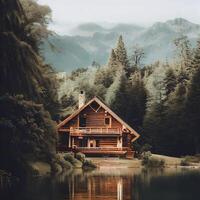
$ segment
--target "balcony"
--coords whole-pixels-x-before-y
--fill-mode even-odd
[[[94,127],[96,128],[90,127],[80,127],[76,128],[70,128],[70,132],[69,130],[71,136],[79,136],[96,135],[121,135],[122,132],[120,128],[106,128],[100,127],[98,128]]]
[[[131,149],[124,147],[126,148],[120,147],[122,148],[114,147],[76,147],[75,150],[77,152],[81,152],[87,155],[93,155],[91,154],[100,155],[124,155]]]

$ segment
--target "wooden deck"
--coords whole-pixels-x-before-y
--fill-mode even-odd
[[[71,127],[72,128],[68,129],[63,128],[59,129],[59,132],[70,132],[68,133],[72,136],[78,136],[95,135],[121,135],[122,133],[122,132],[121,128],[116,128],[94,127],[79,127],[75,128]]]

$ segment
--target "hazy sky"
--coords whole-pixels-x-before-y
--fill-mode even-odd
[[[117,23],[121,22],[128,23],[134,23],[140,25],[150,25],[155,22],[160,21],[164,21],[178,17],[182,17],[187,19],[195,23],[200,23],[200,0],[38,0],[38,2],[42,4],[46,4],[50,6],[53,12],[53,20],[54,24],[51,25],[52,28],[59,32],[65,31],[64,25],[71,25],[84,22],[104,22]]]

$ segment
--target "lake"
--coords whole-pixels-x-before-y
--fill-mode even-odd
[[[92,171],[84,172],[81,170],[75,170],[66,175],[61,175],[56,177],[40,178],[32,180],[28,180],[24,183],[12,184],[14,185],[1,188],[0,195],[0,200],[75,200],[86,200],[84,199],[93,200],[130,200],[128,199],[138,200],[196,200],[200,198],[200,172],[198,171],[172,169],[156,170],[147,170],[135,168],[116,168],[112,167],[105,167]]]

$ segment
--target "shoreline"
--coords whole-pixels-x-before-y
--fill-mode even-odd
[[[145,168],[142,164],[142,160],[140,160],[136,158],[131,159],[127,159],[112,157],[90,157],[86,159],[93,161],[92,162],[99,168],[119,168],[123,169],[134,168],[140,169]],[[153,154],[151,155],[155,158],[163,159],[165,161],[165,165],[163,168],[185,169],[200,169],[200,163],[193,163],[191,162],[189,166],[181,166],[181,161],[184,159],[180,158],[172,157]]]

